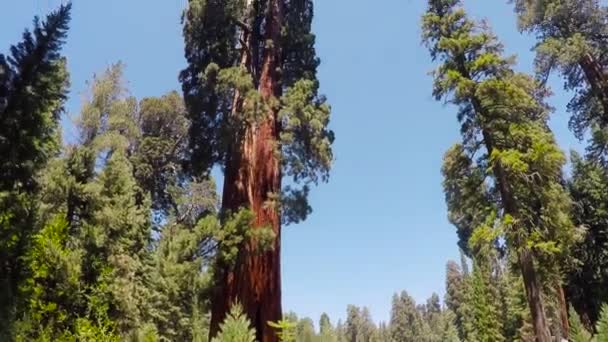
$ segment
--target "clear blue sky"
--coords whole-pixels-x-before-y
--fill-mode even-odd
[[[330,182],[314,190],[311,198],[314,212],[307,222],[284,229],[283,254],[283,308],[317,320],[322,311],[329,313],[333,321],[344,317],[347,304],[368,305],[375,320],[388,320],[392,293],[405,289],[420,302],[435,292],[443,294],[446,261],[458,257],[455,229],[447,222],[441,183],[440,166],[444,151],[459,139],[454,109],[435,102],[431,96],[431,79],[428,73],[433,67],[426,50],[420,43],[420,18],[426,2],[422,0],[317,0],[315,26],[318,39],[318,52],[323,62],[320,72],[322,88],[333,106],[332,127],[336,133],[335,153],[336,159]],[[69,59],[72,87],[68,108],[71,114],[78,113],[86,80],[115,61],[121,60],[127,65],[126,74],[132,93],[138,97],[160,95],[172,89],[180,89],[176,74],[185,66],[179,18],[187,0],[74,0],[73,19],[65,52]],[[477,18],[488,18],[509,53],[519,54],[519,70],[532,71],[532,39],[517,33],[515,18],[507,1],[465,0],[466,8]],[[41,15],[60,4],[60,0],[6,0],[0,25],[0,51],[7,52],[8,45],[18,41],[23,28],[29,27],[34,14]],[[551,103],[557,108],[551,123],[562,147],[567,150],[579,145],[567,128],[568,116],[564,108],[570,96],[563,93],[560,79],[554,78],[551,83],[555,93]]]

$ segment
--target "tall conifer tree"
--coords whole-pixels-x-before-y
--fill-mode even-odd
[[[608,64],[608,7],[600,0],[513,0],[518,18],[519,30],[536,35],[537,41],[535,46],[536,58],[535,62],[538,78],[544,81],[555,71],[561,74],[565,81],[565,88],[573,92],[574,96],[568,104],[568,110],[572,114],[569,124],[576,137],[581,140],[590,136],[586,157],[588,164],[595,163],[602,164],[604,169],[608,169],[608,75],[606,71]],[[595,290],[591,284],[603,276],[597,272],[589,272],[599,266],[593,260],[601,262],[603,255],[602,239],[596,240],[602,233],[598,234],[598,225],[591,223],[604,214],[599,203],[597,209],[589,208],[583,201],[575,207],[586,207],[584,214],[579,211],[574,218],[577,223],[589,224],[589,235],[575,251],[574,258],[579,260],[581,267],[573,267],[568,278],[577,284],[568,284],[566,289],[574,304],[588,325],[598,318],[599,308]],[[560,288],[562,321],[567,324],[567,310],[563,292]],[[597,180],[589,179],[589,186],[597,186]],[[581,185],[581,179],[575,183]]]
[[[534,33],[539,43],[535,47],[537,72],[540,79],[546,80],[552,71],[557,71],[563,75],[566,89],[573,91],[575,95],[567,106],[572,115],[569,125],[579,139],[583,139],[586,133],[591,133],[591,142],[588,148],[589,154],[593,159],[602,161],[608,166],[607,152],[608,144],[608,76],[605,71],[608,66],[608,8],[598,0],[514,0],[520,31]]]
[[[18,296],[17,289],[26,269],[22,262],[30,243],[30,238],[36,229],[35,211],[36,205],[32,197],[37,192],[36,175],[45,166],[48,159],[59,151],[59,134],[58,129],[69,82],[65,59],[60,53],[67,34],[71,5],[67,4],[48,15],[43,22],[35,17],[33,31],[26,30],[20,43],[11,47],[10,56],[0,54],[0,157],[0,241],[0,324],[0,339],[6,339],[13,319],[15,301]]]
[[[423,19],[423,38],[430,50],[432,58],[442,62],[435,72],[434,95],[438,100],[443,99],[459,107],[458,118],[461,124],[462,144],[452,149],[445,162],[479,170],[474,172],[456,172],[455,175],[480,172],[497,209],[492,209],[480,222],[504,230],[509,252],[513,256],[523,277],[537,342],[551,341],[547,318],[544,287],[554,288],[560,281],[559,261],[569,250],[573,240],[573,228],[569,218],[569,199],[561,184],[561,169],[565,161],[564,155],[558,147],[547,125],[549,110],[544,101],[548,91],[529,76],[512,71],[513,58],[503,57],[502,46],[484,23],[476,23],[468,19],[458,0],[429,0],[428,10]],[[454,158],[470,160],[466,163],[453,163]]]
[[[310,183],[327,179],[332,160],[331,144],[334,134],[327,128],[330,111],[323,97],[318,95],[317,67],[319,62],[314,49],[315,38],[311,31],[314,3],[310,0],[190,0],[183,17],[186,60],[189,65],[181,74],[185,100],[192,123],[190,131],[191,169],[195,175],[206,175],[215,164],[223,167],[222,216],[227,217],[241,210],[253,211],[253,229],[268,227],[273,231],[275,238],[270,250],[259,251],[254,240],[245,241],[234,263],[219,261],[216,268],[217,288],[212,303],[211,337],[215,335],[230,306],[236,301],[240,302],[256,330],[260,342],[276,341],[276,334],[267,322],[281,319],[280,242],[282,222],[297,222],[306,218],[311,209],[306,201]],[[290,186],[283,186],[283,176],[291,177]]]

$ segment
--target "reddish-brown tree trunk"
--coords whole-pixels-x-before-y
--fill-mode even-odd
[[[532,251],[528,248],[523,248],[519,254],[519,262],[526,291],[527,299],[531,313],[533,326],[535,333],[536,342],[551,342],[551,336],[548,327],[542,299],[541,294],[540,282],[535,269],[533,260]]]
[[[282,316],[281,298],[280,249],[281,229],[278,209],[268,204],[272,194],[279,194],[281,189],[281,173],[280,164],[275,151],[279,135],[278,108],[270,108],[267,117],[246,127],[242,140],[235,142],[232,153],[227,162],[225,173],[222,206],[223,212],[235,212],[242,208],[249,208],[254,214],[253,228],[271,227],[276,235],[272,250],[260,252],[256,250],[256,241],[248,241],[240,250],[234,267],[222,269],[217,290],[212,300],[212,314],[210,330],[210,337],[218,334],[219,326],[234,303],[240,303],[256,331],[256,340],[262,342],[277,342],[277,335],[267,322],[280,320]],[[280,96],[280,83],[278,71],[281,65],[280,54],[280,35],[282,24],[282,4],[280,0],[269,0],[265,31],[265,40],[273,43],[267,44],[263,54],[258,89],[262,97],[268,102]],[[237,93],[234,102],[234,108],[242,107],[242,100]],[[245,50],[242,64],[248,65],[248,54]],[[253,46],[252,37],[244,39]]]
[[[600,65],[594,57],[589,54],[585,54],[579,62],[585,76],[594,94],[599,100],[604,111],[602,118],[602,122],[604,125],[608,125],[608,80],[604,72],[602,65]]]

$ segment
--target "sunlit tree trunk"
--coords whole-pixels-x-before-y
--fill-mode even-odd
[[[223,193],[222,207],[224,213],[235,212],[244,207],[251,209],[254,215],[253,228],[270,227],[276,235],[272,249],[262,252],[256,251],[256,241],[249,241],[241,248],[234,268],[223,270],[217,292],[213,299],[210,335],[215,336],[231,305],[237,302],[241,304],[256,331],[256,340],[263,342],[276,342],[278,337],[267,322],[280,320],[282,314],[281,299],[280,252],[281,224],[278,209],[270,204],[272,194],[279,194],[281,189],[281,174],[280,163],[275,150],[279,138],[278,108],[272,106],[265,118],[246,127],[241,141],[235,143],[226,166]],[[282,2],[278,0],[269,0],[264,32],[266,44],[262,56],[258,85],[258,89],[263,99],[269,103],[280,96],[280,83],[278,71],[280,67],[280,38],[282,23]],[[251,59],[255,52],[251,50],[257,45],[256,38],[250,32],[243,35],[245,45],[243,49],[242,65],[250,71],[257,66],[252,66]],[[243,98],[236,94],[233,107],[236,111],[243,106]]]

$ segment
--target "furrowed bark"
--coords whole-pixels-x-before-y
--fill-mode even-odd
[[[578,62],[594,94],[599,100],[603,109],[603,113],[601,122],[602,126],[608,125],[608,80],[603,72],[603,68],[591,54],[584,54],[586,55]]]
[[[531,311],[532,321],[536,339],[537,342],[550,342],[552,341],[545,314],[541,293],[540,282],[536,270],[535,270],[532,251],[528,248],[524,248],[519,253],[519,262],[526,291],[527,300]]]
[[[271,250],[261,252],[256,250],[257,241],[248,241],[240,250],[234,267],[221,270],[219,285],[212,301],[212,314],[210,332],[211,337],[217,336],[220,325],[232,305],[237,302],[241,304],[256,331],[256,340],[262,342],[278,342],[276,332],[267,323],[281,320],[282,314],[281,299],[280,248],[281,230],[279,213],[277,208],[267,205],[271,195],[281,193],[281,174],[280,163],[275,151],[279,135],[278,108],[272,107],[265,118],[246,127],[242,140],[234,143],[233,150],[227,162],[225,174],[222,204],[223,213],[235,212],[244,207],[251,209],[254,214],[253,228],[271,227],[276,236]],[[267,43],[262,56],[258,90],[265,101],[270,102],[280,96],[280,83],[278,70],[281,66],[280,53],[280,38],[282,23],[282,0],[269,0],[264,38]],[[251,51],[257,43],[254,36],[248,33],[241,63],[251,72]],[[233,108],[237,114],[243,105],[241,96],[236,93]]]

